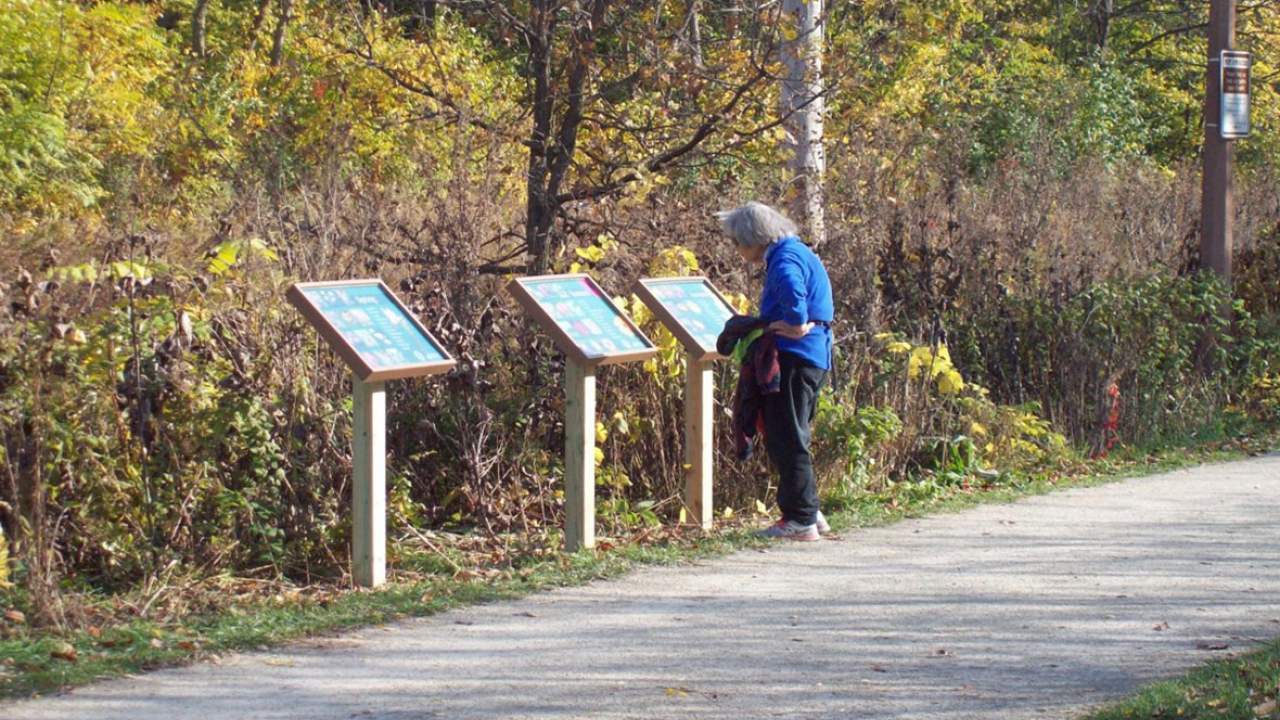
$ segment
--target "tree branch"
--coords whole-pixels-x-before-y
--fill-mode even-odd
[[[763,67],[758,66],[754,75],[737,86],[732,97],[716,111],[705,116],[702,123],[687,141],[653,157],[642,164],[647,172],[655,172],[664,168],[693,151],[716,130],[724,120],[756,85],[772,77]],[[557,203],[598,199],[616,192],[640,178],[633,170],[614,180],[593,186],[577,189],[557,196]],[[773,121],[752,129],[746,135],[753,136],[783,124],[795,112],[811,104],[821,94],[815,94],[790,113]]]

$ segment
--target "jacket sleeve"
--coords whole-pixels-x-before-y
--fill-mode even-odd
[[[799,326],[808,322],[807,292],[802,265],[793,258],[779,258],[778,263],[769,269],[769,282],[773,284],[774,295],[780,315],[777,319],[790,325]]]

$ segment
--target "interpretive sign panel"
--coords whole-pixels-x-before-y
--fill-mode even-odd
[[[446,372],[457,364],[440,344],[379,279],[299,283],[288,289],[287,300],[301,311],[362,381],[373,382]]]
[[[550,334],[565,356],[565,385],[564,544],[569,553],[595,545],[595,484],[596,366],[645,359],[655,356],[658,350],[630,319],[618,308],[593,279],[584,274],[519,277],[508,285],[508,289],[526,311]]]
[[[692,358],[699,360],[720,358],[715,349],[716,340],[726,322],[735,313],[730,304],[705,277],[681,278],[640,279],[634,291],[683,345]]]
[[[1250,82],[1251,56],[1249,52],[1224,50],[1220,54],[1220,69],[1221,109],[1220,126],[1221,138],[1232,139],[1247,137],[1250,133]]]
[[[457,364],[380,279],[295,283],[285,295],[352,369],[352,577],[357,586],[375,587],[386,582],[386,436],[385,429],[386,403],[385,381],[446,372]]]
[[[656,355],[656,348],[631,320],[619,309],[593,279],[584,274],[517,278],[508,288],[529,314],[551,334],[562,351],[574,361],[593,366],[645,359]]]

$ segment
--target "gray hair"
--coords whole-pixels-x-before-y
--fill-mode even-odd
[[[765,246],[784,237],[798,235],[797,227],[791,220],[770,206],[752,201],[736,209],[716,213],[724,231],[728,235],[740,246]]]

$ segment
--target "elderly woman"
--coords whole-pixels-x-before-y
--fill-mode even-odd
[[[817,397],[832,364],[832,341],[833,299],[828,275],[819,257],[799,239],[796,225],[772,207],[753,201],[739,208],[718,214],[727,235],[732,238],[745,263],[765,265],[764,285],[760,303],[760,323],[771,337],[777,353],[778,379],[777,392],[764,393],[761,411],[767,451],[779,475],[777,499],[783,517],[760,534],[766,537],[814,542],[829,529],[820,511],[816,483],[810,451],[810,427],[816,411]]]

